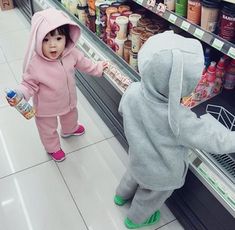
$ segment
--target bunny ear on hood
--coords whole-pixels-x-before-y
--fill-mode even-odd
[[[70,39],[70,40],[66,46],[66,50],[65,53],[69,52],[76,44],[76,43],[80,36],[80,29],[78,25],[74,22],[63,12],[59,10],[57,10],[53,8],[48,8],[48,9],[36,12],[33,16],[31,22],[31,28],[28,46],[26,52],[24,59],[23,66],[23,71],[24,73],[27,69],[28,65],[32,56],[36,53],[44,58],[45,58],[42,52],[42,42],[45,36],[51,31],[63,25],[69,25]]]
[[[141,83],[144,94],[148,99],[155,101],[160,101],[164,103],[168,103],[168,120],[173,133],[177,136],[179,133],[179,121],[184,118],[180,118],[181,102],[181,98],[190,94],[196,86],[200,79],[204,65],[204,56],[202,46],[198,40],[184,37],[173,33],[173,31],[167,31],[150,37],[140,50],[138,56],[138,65],[141,78]]]

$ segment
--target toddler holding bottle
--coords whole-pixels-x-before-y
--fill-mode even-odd
[[[75,47],[76,43],[79,38],[81,33],[80,28],[61,11],[51,8],[35,13],[32,18],[32,23],[29,42],[23,65],[23,80],[15,90],[22,95],[27,102],[33,96],[33,104],[36,111],[35,116],[35,120],[39,133],[40,138],[43,145],[48,154],[56,161],[63,161],[65,158],[65,153],[61,148],[59,136],[57,131],[58,125],[57,117],[61,125],[61,137],[68,137],[74,135],[78,136],[84,134],[85,130],[84,126],[78,122],[77,100],[76,85],[74,77],[75,69],[92,76],[101,77],[104,69],[107,65],[107,61],[101,61],[94,63],[89,59],[85,57],[83,53]],[[7,98],[10,104],[12,104],[11,99]]]
[[[133,83],[129,86],[123,95],[119,107],[119,112],[123,115],[124,130],[129,146],[129,163],[126,172],[116,190],[114,201],[116,205],[123,205],[129,200],[131,204],[124,222],[126,227],[132,229],[152,225],[158,222],[160,218],[160,214],[159,210],[174,190],[180,188],[184,183],[189,164],[187,156],[190,148],[197,149],[216,154],[221,154],[235,152],[235,132],[230,131],[209,114],[206,114],[199,117],[188,108],[181,105],[181,98],[193,91],[200,79],[204,66],[204,57],[201,43],[197,39],[185,38],[170,31],[155,35],[149,38],[140,50],[138,54],[138,66],[142,81]]]

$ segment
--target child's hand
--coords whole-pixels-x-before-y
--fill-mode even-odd
[[[106,60],[107,61],[103,61],[103,68],[105,71],[106,67],[107,69],[108,67],[110,63],[110,62]]]

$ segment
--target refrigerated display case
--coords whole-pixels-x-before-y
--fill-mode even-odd
[[[185,229],[200,230],[206,229],[211,230],[229,230],[235,229],[235,153],[224,155],[215,155],[196,149],[192,149],[189,154],[190,167],[184,186],[174,192],[172,196],[168,199],[167,204]],[[32,15],[33,12],[50,7],[58,8],[64,11],[81,27],[82,35],[77,45],[89,57],[95,61],[107,59],[113,63],[121,75],[130,80],[126,86],[122,84],[120,80],[114,77],[110,72],[106,72],[104,78],[98,79],[76,72],[77,87],[81,90],[126,150],[129,148],[125,138],[123,127],[122,119],[117,110],[120,99],[126,87],[132,81],[139,81],[141,76],[134,70],[121,58],[117,55],[101,40],[75,17],[64,8],[60,1],[52,0],[39,0],[25,1],[28,5],[27,7],[16,0],[16,4],[25,15],[26,8],[28,11],[27,15]],[[155,1],[143,0],[133,0],[138,4],[161,17],[170,23],[176,26],[222,53],[227,55],[232,58],[235,58],[235,45],[227,41],[212,33],[205,31],[197,25],[192,24],[182,17],[177,15],[173,12],[167,10],[164,5]],[[192,109],[198,116],[207,112],[211,113],[219,122],[226,123],[231,130],[234,130],[233,126],[235,122],[235,90],[223,90],[220,94],[200,104]],[[193,136],[193,130],[191,135]]]

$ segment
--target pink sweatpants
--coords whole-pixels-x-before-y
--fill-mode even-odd
[[[57,116],[53,117],[37,117],[36,115],[35,119],[41,141],[44,146],[45,150],[49,153],[51,153],[57,151],[61,148],[59,136],[58,131],[57,133],[58,123]],[[68,113],[59,117],[60,122],[61,126],[61,131],[64,133],[72,133],[76,131],[79,125],[78,124],[78,113],[77,108],[75,108]]]

